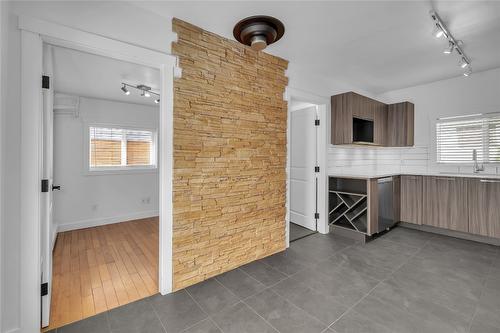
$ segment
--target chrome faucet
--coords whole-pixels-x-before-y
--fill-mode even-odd
[[[473,149],[472,158],[474,162],[473,168],[473,172],[475,173],[479,173],[480,171],[484,171],[484,166],[482,163],[480,167],[477,161],[477,150],[475,149]]]

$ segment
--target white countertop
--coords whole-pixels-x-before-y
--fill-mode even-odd
[[[427,176],[446,177],[478,178],[483,179],[500,179],[500,174],[488,174],[480,173],[476,174],[472,173],[463,173],[429,172],[401,172],[397,173],[377,173],[355,174],[349,174],[335,173],[329,174],[329,177],[347,178],[358,179],[366,179],[381,178],[402,175]]]

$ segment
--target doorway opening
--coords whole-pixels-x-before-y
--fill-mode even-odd
[[[158,139],[160,108],[160,73],[158,69],[98,55],[43,43],[43,178],[46,183],[46,195],[42,197],[41,250],[41,263],[42,283],[46,283],[46,295],[42,296],[41,313],[41,326],[51,330],[157,293],[159,292],[159,176]]]
[[[316,233],[318,229],[319,210],[318,207],[318,199],[320,188],[318,181],[320,169],[318,158],[319,154],[318,150],[320,117],[318,105],[292,98],[290,104],[290,207],[289,242],[298,240]]]

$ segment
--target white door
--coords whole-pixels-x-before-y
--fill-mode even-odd
[[[316,106],[313,106],[291,112],[291,131],[290,135],[291,139],[290,176],[290,222],[297,224],[309,229],[316,231],[316,220],[315,218],[317,198],[317,185],[315,167],[317,164],[317,127],[314,122],[317,118],[317,111]]]
[[[41,326],[45,327],[49,325],[51,294],[52,270],[52,247],[54,240],[52,220],[53,218],[53,125],[53,108],[54,92],[53,87],[52,54],[51,46],[44,44],[44,76],[49,76],[49,88],[43,88],[43,100],[43,168],[42,177],[46,183],[46,192],[42,192],[41,199],[41,242],[41,281],[42,285],[47,283],[46,287],[47,294],[41,298]]]

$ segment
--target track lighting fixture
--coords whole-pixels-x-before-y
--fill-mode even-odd
[[[136,86],[125,83],[122,83],[122,85],[121,89],[125,95],[130,95],[130,90],[129,92],[128,88],[132,88],[140,91],[141,92],[141,96],[148,98],[152,95],[154,95],[158,97],[159,98],[155,98],[154,102],[157,104],[159,103],[160,99],[159,100],[160,94],[158,93],[154,93],[156,92],[151,91],[151,87],[141,84]]]
[[[462,48],[462,42],[455,39],[441,19],[437,13],[431,10],[430,15],[434,23],[434,30],[433,32],[434,36],[438,38],[443,36],[447,38],[448,43],[448,47],[442,52],[445,54],[451,54],[455,50],[460,58],[459,64],[460,68],[467,70],[463,74],[464,76],[468,76],[472,73],[471,64],[470,58],[466,55]]]
[[[123,84],[121,89],[125,95],[130,95],[130,91],[128,90],[125,84]]]
[[[444,49],[443,53],[446,54],[451,54],[453,51],[454,47],[454,43],[450,41],[449,40],[449,45],[448,47]]]
[[[436,25],[434,29],[433,34],[436,38],[439,38],[443,36],[444,35],[444,31],[443,30],[440,26],[441,25],[437,24]]]
[[[459,64],[461,68],[465,68],[469,66],[469,65],[468,61],[464,58],[462,58],[459,63]]]

